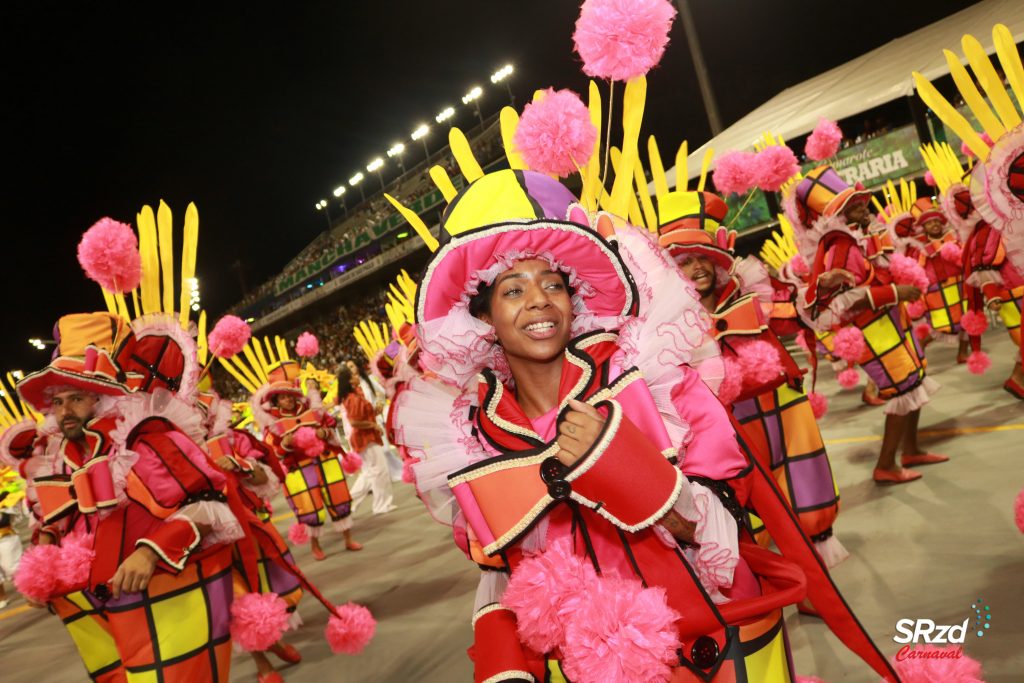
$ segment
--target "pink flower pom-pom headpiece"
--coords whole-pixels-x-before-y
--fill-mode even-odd
[[[106,291],[122,293],[131,291],[140,285],[142,274],[142,267],[137,238],[131,227],[110,218],[102,218],[84,233],[77,249],[78,260],[87,276],[101,285]]]
[[[275,593],[247,593],[233,599],[231,607],[231,618],[230,631],[232,640],[247,652],[257,652],[267,650],[281,639],[289,624],[288,604]]]
[[[544,173],[567,177],[586,165],[593,153],[598,131],[591,121],[588,109],[578,95],[570,90],[556,90],[549,88],[540,99],[526,105],[513,138],[514,147],[531,169]]]
[[[806,142],[804,150],[806,157],[814,161],[822,161],[831,157],[838,151],[842,138],[842,131],[836,122],[825,117],[820,117],[818,123]]]
[[[304,426],[297,429],[294,435],[293,440],[295,447],[311,458],[315,458],[323,452],[325,445],[323,441],[316,435],[316,431],[312,427]]]
[[[833,344],[833,355],[843,360],[855,363],[863,356],[867,348],[862,331],[854,326],[847,326],[842,328],[835,334]]]
[[[319,343],[317,337],[313,334],[309,332],[303,332],[297,339],[295,347],[296,354],[302,357],[309,358],[315,356],[319,353]]]
[[[242,350],[251,337],[251,331],[250,326],[238,317],[233,315],[225,315],[216,324],[208,336],[208,346],[211,354],[220,358],[231,358]]]
[[[757,156],[754,152],[740,151],[730,151],[718,158],[712,176],[715,187],[723,196],[731,193],[744,194],[754,187],[758,179]]]
[[[676,10],[668,0],[584,0],[573,36],[576,51],[583,60],[583,70],[589,77],[624,81],[646,74],[661,61],[668,40],[668,36]]]
[[[756,184],[759,189],[773,192],[777,191],[792,177],[801,171],[794,152],[786,145],[770,145],[755,154],[754,163],[756,171]]]
[[[893,657],[891,661],[901,683],[986,683],[982,677],[982,667],[979,662],[961,652],[959,657],[952,656],[954,652],[954,646],[941,647],[922,644],[915,646],[901,658]]]
[[[669,681],[672,676],[672,666],[678,663],[677,649],[681,646],[675,621],[680,617],[668,604],[664,587],[644,588],[640,581],[603,577],[593,583],[585,601],[570,615],[566,629],[566,639],[561,648],[565,671],[572,680],[581,683],[603,683],[609,681]]]
[[[325,630],[325,636],[332,651],[336,654],[341,653],[354,655],[362,652],[372,639],[376,629],[376,621],[369,610],[363,606],[352,603],[347,603],[336,608],[337,614],[329,617],[327,626]]]

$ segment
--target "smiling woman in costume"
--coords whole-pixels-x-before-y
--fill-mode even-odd
[[[422,374],[395,401],[396,440],[421,460],[413,465],[419,494],[437,520],[451,525],[457,546],[482,569],[473,622],[476,643],[470,650],[477,681],[520,680],[713,680],[721,672],[744,671],[749,680],[791,680],[780,608],[804,597],[806,572],[826,576],[805,538],[806,570],[739,537],[736,517],[742,513],[730,483],[750,470],[727,415],[707,385],[721,381],[722,368],[698,298],[650,234],[619,220],[632,189],[632,172],[618,174],[604,213],[595,212],[597,189],[585,176],[583,207],[557,180],[529,169],[517,154],[509,153],[510,168],[483,175],[460,131],[452,130],[452,149],[470,186],[459,194],[441,169],[431,172],[448,201],[440,245],[414,213],[395,204],[435,251],[416,294],[417,334]],[[889,673],[883,658],[860,631],[853,647],[884,675]],[[642,102],[642,81],[627,88],[624,119]],[[502,117],[507,149],[516,117],[509,109]],[[624,146],[623,159],[635,159],[636,137]],[[676,297],[654,297],[655,290],[678,292]],[[776,512],[786,504],[775,493]]]

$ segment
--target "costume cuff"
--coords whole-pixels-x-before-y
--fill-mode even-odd
[[[898,300],[897,290],[895,285],[886,285],[884,286],[873,286],[868,289],[868,299],[872,309],[877,311],[882,308],[896,304]]]
[[[511,611],[497,603],[493,603],[480,608],[473,617],[474,643],[471,653],[474,664],[474,683],[494,683],[516,679],[535,681],[534,676],[529,671],[527,661],[517,633],[515,616]]]
[[[607,408],[607,419],[597,440],[565,476],[565,483],[570,486],[572,499],[594,510],[623,530],[634,532],[649,527],[660,519],[670,510],[677,499],[686,480],[681,471],[672,465],[639,429],[623,414],[621,406],[614,399],[598,403],[598,408]]]
[[[164,522],[151,534],[136,541],[136,547],[146,546],[153,550],[158,556],[162,566],[173,573],[181,572],[190,554],[199,544],[201,540],[201,535],[195,524],[191,520],[170,518]]]
[[[1000,283],[992,281],[984,282],[981,287],[984,300],[986,305],[990,303],[994,300],[1003,301],[1004,288]]]

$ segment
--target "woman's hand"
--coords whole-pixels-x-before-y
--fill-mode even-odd
[[[566,466],[571,466],[576,462],[591,448],[598,438],[606,420],[595,408],[588,404],[575,400],[570,400],[568,404],[570,409],[559,424],[558,429],[559,434],[556,441],[560,449],[556,457]]]
[[[125,559],[115,573],[111,581],[112,594],[115,599],[120,597],[122,593],[134,593],[143,591],[148,585],[157,564],[157,555],[150,547],[141,546]]]

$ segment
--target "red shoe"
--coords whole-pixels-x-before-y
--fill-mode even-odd
[[[878,484],[902,484],[922,478],[922,474],[902,468],[898,471],[883,470],[876,467],[873,473],[873,480]]]
[[[1011,377],[1004,383],[1003,388],[1009,393],[1018,399],[1024,400],[1024,386],[1018,383]]]
[[[266,674],[258,674],[258,683],[284,683],[284,680],[280,673],[276,671],[271,672]]]
[[[861,398],[862,402],[870,406],[880,406],[885,404],[887,402],[885,400],[880,398],[876,395],[873,396],[868,394],[866,389],[862,392],[862,396]]]
[[[326,555],[322,549],[311,545],[311,551],[313,556],[316,561],[321,561],[326,559]]]
[[[271,652],[284,662],[291,664],[298,664],[302,659],[302,655],[295,647],[289,644],[281,642],[272,646],[269,650]]]
[[[345,548],[346,546],[346,550],[353,551],[359,551],[363,549],[363,545],[355,541],[346,541]]]
[[[948,461],[949,457],[944,455],[931,453],[923,453],[912,455],[901,455],[901,465],[904,467],[910,467],[920,465],[934,464]]]

